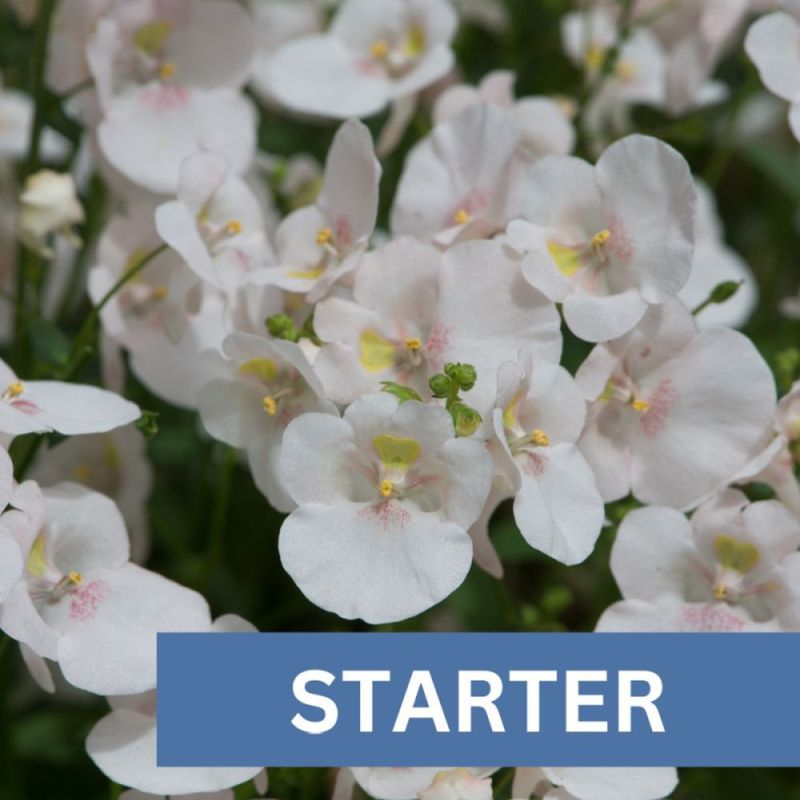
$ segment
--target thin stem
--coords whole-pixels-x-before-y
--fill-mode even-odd
[[[40,164],[40,147],[47,105],[46,90],[44,83],[47,49],[53,14],[58,0],[42,0],[40,5],[31,59],[30,93],[34,104],[34,113],[22,177],[23,181],[38,169]],[[17,258],[15,296],[14,333],[14,360],[17,371],[25,371],[30,351],[30,344],[24,330],[28,302],[27,279],[37,266],[41,266],[41,259],[25,247],[19,245]]]
[[[59,377],[62,380],[68,380],[77,374],[92,351],[92,338],[101,313],[104,308],[125,285],[135,277],[149,264],[167,249],[167,244],[162,244],[146,255],[125,273],[121,277],[106,293],[86,317],[77,335],[67,361],[67,365]]]
[[[227,448],[223,462],[220,469],[219,480],[212,516],[207,552],[206,573],[206,581],[210,578],[214,565],[220,561],[224,552],[225,531],[230,504],[232,482],[238,462],[238,452],[233,448]]]

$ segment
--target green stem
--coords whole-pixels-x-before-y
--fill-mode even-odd
[[[206,569],[206,581],[210,578],[214,565],[220,561],[224,553],[225,532],[230,504],[232,483],[238,462],[238,452],[233,448],[227,448],[220,470],[219,479],[214,507],[212,513],[211,525],[208,543]]]
[[[48,42],[53,14],[58,0],[42,0],[40,5],[34,42],[31,57],[31,73],[29,89],[34,105],[34,113],[23,172],[21,176],[23,181],[37,170],[40,164],[40,145],[45,122],[45,116],[47,104],[44,80]],[[27,278],[37,265],[41,266],[41,259],[26,248],[21,245],[18,249],[16,275],[14,329],[14,361],[17,371],[25,371],[30,354],[30,343],[24,329],[28,303]]]
[[[503,791],[508,787],[509,787],[513,779],[515,772],[515,768],[507,768],[502,774],[496,782],[493,788],[493,797],[499,799]]]
[[[17,482],[22,482],[33,463],[38,452],[44,440],[44,436],[40,434],[34,434],[27,447],[15,465],[14,476]]]
[[[104,308],[124,286],[141,272],[151,262],[167,249],[167,245],[163,244],[150,252],[125,272],[117,282],[111,287],[87,316],[77,335],[67,361],[67,365],[58,377],[62,380],[69,380],[77,374],[93,350],[93,338],[100,315]]]

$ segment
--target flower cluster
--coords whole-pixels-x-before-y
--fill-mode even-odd
[[[608,631],[800,631],[800,380],[779,398],[771,368],[741,328],[757,304],[756,280],[744,260],[726,244],[712,190],[665,140],[635,132],[634,110],[643,104],[673,118],[726,100],[729,89],[713,75],[724,55],[744,46],[768,89],[791,103],[791,127],[800,139],[800,5],[792,2],[741,30],[759,0],[672,3],[656,0],[584,3],[561,19],[562,54],[584,77],[577,96],[515,96],[513,71],[493,70],[475,86],[460,82],[453,45],[461,22],[501,31],[508,22],[505,4],[492,0],[62,0],[43,3],[34,20],[46,46],[33,87],[39,104],[59,104],[62,133],[49,129],[29,96],[14,89],[0,91],[0,157],[23,177],[7,235],[21,242],[18,263],[4,267],[3,284],[17,299],[2,325],[10,356],[0,369],[0,630],[17,642],[32,677],[48,693],[62,683],[107,698],[111,710],[88,733],[87,754],[129,799],[197,794],[225,800],[239,783],[268,792],[263,769],[159,769],[155,760],[156,636],[157,631],[253,631],[254,626],[234,614],[214,618],[201,594],[142,566],[151,548],[146,501],[154,479],[142,435],[155,427],[154,416],[123,397],[133,376],[152,398],[198,414],[205,435],[240,454],[265,502],[284,516],[273,552],[303,595],[326,612],[376,625],[406,621],[438,605],[461,586],[474,564],[500,581],[504,570],[490,523],[500,506],[532,549],[567,567],[589,558],[604,528],[619,524],[609,566],[624,598],[603,612],[597,629]],[[515,800],[659,800],[678,783],[674,769],[519,768],[510,789]],[[378,800],[492,800],[492,769],[340,769],[333,796],[349,799],[357,784]],[[300,151],[282,159],[259,148],[271,116],[338,120],[323,166]],[[71,343],[62,330],[83,281],[93,307]],[[104,388],[76,382],[96,355]],[[387,111],[377,137],[360,119]]]

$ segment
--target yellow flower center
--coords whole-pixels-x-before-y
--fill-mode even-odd
[[[405,345],[408,350],[414,352],[418,351],[421,347],[422,343],[420,339],[415,337],[410,337],[404,340]]]
[[[611,237],[611,231],[608,229],[604,229],[594,235],[591,240],[592,246],[596,248],[604,246],[608,242]]]
[[[274,417],[277,412],[277,403],[275,398],[270,395],[266,395],[262,400],[264,411],[269,415]]]
[[[22,383],[18,381],[9,384],[3,393],[2,398],[5,400],[13,399],[21,395],[24,391],[24,387]]]
[[[174,76],[176,69],[175,65],[171,62],[164,62],[160,67],[158,72],[160,80],[164,81],[168,80]]]
[[[534,429],[530,434],[530,440],[534,445],[539,446],[548,446],[550,442],[549,438],[545,432],[540,429]]]
[[[225,226],[225,231],[228,236],[234,236],[242,233],[243,229],[243,224],[238,220],[234,219],[227,222]]]
[[[463,225],[469,222],[472,218],[472,216],[467,209],[463,208],[459,208],[456,212],[454,216],[455,223],[458,225]]]
[[[331,243],[333,237],[333,233],[331,227],[325,227],[318,230],[315,239],[317,244],[321,246]]]
[[[631,402],[631,407],[636,411],[640,413],[647,413],[650,408],[650,404],[646,401],[638,398],[634,398]]]
[[[393,482],[389,479],[385,479],[380,482],[379,487],[379,491],[382,497],[387,498],[391,497],[393,490]]]
[[[373,43],[370,49],[370,53],[374,59],[384,60],[389,54],[389,44],[386,40],[378,40]]]

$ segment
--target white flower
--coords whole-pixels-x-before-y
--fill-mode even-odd
[[[41,485],[48,486],[66,481],[74,481],[105,495],[115,502],[123,516],[130,535],[132,560],[142,564],[150,546],[149,522],[146,504],[153,485],[153,469],[146,456],[144,436],[131,425],[110,432],[71,437],[41,452],[30,471],[30,477]]]
[[[315,204],[295,210],[281,222],[275,234],[278,267],[267,271],[253,280],[273,284],[293,293],[305,295],[308,302],[315,302],[326,294],[335,283],[344,279],[355,270],[374,230],[378,207],[378,190],[381,168],[375,156],[371,137],[367,127],[355,120],[349,120],[338,129],[328,154],[322,187]]]
[[[285,487],[298,506],[282,525],[279,547],[282,563],[304,593],[314,603],[347,619],[361,618],[373,625],[405,619],[428,609],[454,591],[466,577],[473,556],[467,528],[476,520],[489,491],[492,461],[481,442],[455,438],[452,419],[445,409],[410,401],[402,404],[388,393],[363,396],[349,407],[342,418],[321,414],[303,414],[285,432],[280,464]]]
[[[209,627],[208,606],[199,594],[128,562],[129,541],[121,515],[111,500],[76,484],[67,483],[45,490],[42,496],[32,489],[23,510],[6,511],[1,520],[14,537],[25,565],[25,575],[13,588],[0,608],[0,627],[5,633],[30,647],[38,656],[58,661],[65,678],[75,686],[99,694],[133,694],[154,688],[156,680],[156,633],[160,631],[201,631]]]
[[[174,195],[177,191],[181,164],[185,158],[201,150],[217,152],[227,158],[234,173],[241,174],[248,168],[254,156],[256,117],[252,102],[232,89],[201,90],[167,83],[153,82],[132,93],[115,99],[96,131],[101,151],[111,166],[129,180],[151,192]]]
[[[781,10],[758,19],[749,29],[745,41],[745,50],[758,69],[762,81],[769,91],[790,103],[789,122],[795,137],[800,138],[800,19]],[[800,16],[800,7],[796,11]]]
[[[190,268],[202,279],[217,289],[230,293],[273,260],[273,254],[264,228],[262,212],[258,200],[243,180],[231,172],[227,159],[217,154],[206,152],[193,155],[183,161],[180,167],[177,199],[160,205],[155,212],[156,228],[163,240],[178,253]]]
[[[212,350],[203,354],[203,362],[211,377],[199,392],[198,405],[204,426],[212,436],[234,447],[246,449],[251,470],[256,484],[274,507],[281,511],[289,511],[295,507],[281,481],[280,458],[284,432],[292,420],[308,411],[338,415],[336,408],[325,396],[321,385],[298,344],[281,340],[272,340],[245,333],[233,333],[222,343],[222,354]]]
[[[510,223],[506,243],[525,255],[521,269],[527,280],[554,301],[563,303],[564,318],[574,334],[587,341],[605,341],[625,334],[639,322],[649,305],[663,303],[682,289],[689,276],[693,255],[695,193],[690,170],[682,156],[666,144],[649,137],[631,135],[606,149],[595,167],[577,158],[552,156],[536,163],[513,184],[508,217],[524,220]]]
[[[30,97],[22,92],[11,89],[4,89],[0,82],[0,157],[4,158],[19,159],[26,155],[29,143],[30,133],[34,112],[34,106]],[[67,141],[49,128],[44,128],[40,146],[44,159],[59,158],[66,154]]]
[[[546,800],[661,800],[673,792],[678,782],[677,770],[670,767],[646,768],[545,767],[541,768],[516,768],[511,795],[519,800],[528,800],[531,796],[540,797]]]
[[[692,317],[678,300],[650,309],[639,326],[626,337],[596,347],[575,375],[591,404],[587,426],[579,445],[593,467],[600,491],[607,503],[631,492],[641,501],[688,508],[729,479],[763,448],[775,406],[775,387],[771,371],[750,340],[735,331],[719,328],[698,332]]]
[[[434,124],[438,125],[456,116],[466,108],[484,103],[512,109],[522,131],[521,145],[529,156],[536,158],[548,155],[567,155],[573,150],[575,136],[574,129],[562,107],[557,101],[544,97],[527,97],[516,100],[513,93],[513,88],[516,77],[514,73],[502,69],[487,74],[476,87],[460,84],[448,88],[437,98],[433,113]]]
[[[465,239],[486,238],[503,229],[508,221],[507,200],[512,178],[522,165],[516,158],[523,133],[519,120],[512,110],[493,104],[480,103],[467,108],[436,126],[430,136],[417,143],[408,156],[395,198],[391,214],[391,227],[394,235],[410,235],[424,241],[432,241],[444,247]]]
[[[449,362],[469,363],[477,369],[477,381],[464,400],[486,417],[494,402],[497,370],[502,361],[513,360],[521,348],[528,346],[536,358],[555,363],[560,358],[561,340],[558,315],[553,305],[523,280],[518,263],[508,257],[498,243],[486,241],[465,242],[441,255],[434,247],[403,237],[366,256],[357,275],[353,301],[332,297],[317,305],[314,327],[323,345],[314,365],[328,394],[337,402],[349,402],[367,392],[380,390],[382,381],[392,381],[413,387],[422,397],[431,397],[427,380]]]
[[[695,308],[707,299],[714,288],[720,283],[730,281],[742,283],[735,295],[723,303],[709,305],[697,317],[698,325],[702,328],[720,325],[740,328],[746,323],[756,306],[758,299],[758,285],[754,275],[747,264],[737,252],[725,244],[721,223],[717,215],[715,200],[711,190],[703,183],[697,180],[696,185],[698,203],[695,229],[696,241],[692,268],[689,279],[678,295],[687,307]]]
[[[598,630],[681,631],[797,631],[800,627],[800,596],[797,589],[800,572],[800,521],[776,500],[750,503],[742,492],[729,490],[699,508],[688,522],[684,515],[670,508],[653,506],[631,511],[622,522],[611,554],[611,569],[625,599],[606,610],[598,624]]]
[[[135,91],[139,87],[157,80],[168,85],[199,89],[240,88],[248,79],[255,50],[255,40],[252,19],[241,5],[230,0],[171,0],[167,3],[148,0],[128,0],[124,3],[114,3],[97,20],[86,45],[86,56],[102,106],[107,109],[117,96]],[[213,60],[207,56],[213,50]]]
[[[584,426],[586,404],[582,394],[567,371],[556,365],[534,362],[529,351],[523,351],[518,362],[506,362],[500,366],[497,378],[497,398],[491,422],[493,426],[490,448],[495,460],[494,489],[483,515],[472,529],[476,561],[497,578],[502,574],[502,567],[488,540],[487,523],[492,511],[505,498],[514,496],[514,517],[521,534],[530,545],[565,564],[574,564],[584,560],[592,551],[604,519],[604,506],[595,484],[594,475],[576,445]]]
[[[421,793],[430,788],[440,774],[448,777],[442,779],[445,784],[451,775],[457,780],[463,771],[450,767],[360,767],[340,770],[339,777],[352,775],[366,793],[377,800],[417,800]],[[476,782],[479,791],[485,785],[482,780],[497,770],[493,768],[476,768],[470,767],[465,770]],[[341,798],[337,795],[336,800],[346,800]]]
[[[177,796],[215,792],[255,779],[263,780],[263,769],[255,767],[175,768],[157,766],[156,745],[157,732],[156,717],[156,689],[146,693],[108,698],[112,710],[91,729],[86,741],[87,752],[99,769],[113,781],[149,794]],[[209,619],[204,632],[225,633],[255,633],[258,629],[240,617],[230,614],[217,618],[212,625]]]
[[[465,768],[459,768],[452,770],[439,772],[435,777],[431,785],[419,794],[419,800],[492,800],[493,795],[491,778],[485,778],[477,777]]]
[[[28,178],[20,195],[20,211],[18,224],[20,237],[26,246],[46,257],[53,257],[53,251],[46,240],[51,234],[58,233],[73,240],[77,239],[71,227],[84,221],[84,212],[77,195],[74,181],[71,175],[57,173],[50,170],[41,170]]]
[[[21,381],[4,362],[0,359],[0,386],[4,387],[0,393],[0,433],[15,436],[30,433],[42,433],[53,431],[68,435],[106,432],[133,422],[141,416],[141,411],[136,405],[111,392],[91,386],[52,381]]]
[[[457,16],[447,0],[344,0],[327,33],[300,37],[282,45],[268,62],[266,75],[259,77],[273,97],[292,110],[333,118],[364,117],[377,113],[392,101],[415,94],[447,73],[454,62],[450,44],[457,26]]]

